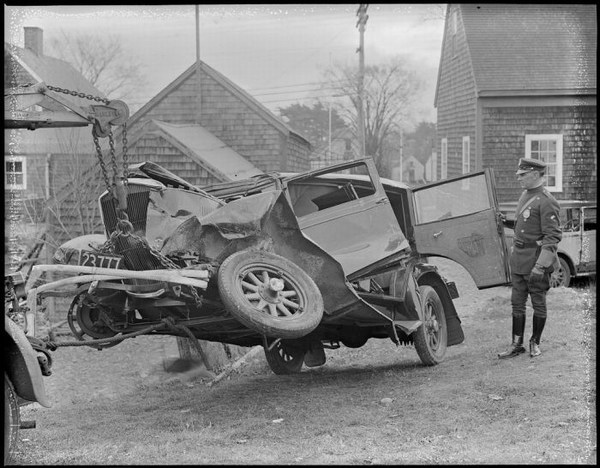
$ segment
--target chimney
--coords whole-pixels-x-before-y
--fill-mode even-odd
[[[24,45],[26,49],[33,51],[36,55],[41,56],[43,55],[43,30],[38,27],[24,27]]]

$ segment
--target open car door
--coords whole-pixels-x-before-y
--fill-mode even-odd
[[[414,233],[417,250],[421,255],[446,257],[462,265],[470,274],[479,290],[510,283],[508,256],[496,195],[492,169],[482,171],[455,178],[433,183],[413,189]]]

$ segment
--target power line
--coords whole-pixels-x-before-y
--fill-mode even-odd
[[[254,97],[271,95],[290,94],[309,92],[333,90],[337,90],[340,88],[334,87],[327,87],[323,88],[318,88],[302,90],[290,91],[282,91],[278,92],[266,93],[252,94]]]
[[[315,82],[301,83],[290,85],[277,86],[260,88],[251,88],[245,91],[254,91],[265,90],[280,89],[293,87],[300,86],[304,86],[324,84],[341,83],[348,82],[348,80],[337,80],[333,81],[321,81]]]
[[[282,102],[298,101],[311,100],[316,100],[325,98],[340,97],[344,97],[345,95],[341,96],[336,94],[325,94],[327,95],[317,96],[296,97],[285,99],[279,99],[263,101],[263,100],[259,101],[263,104]]]

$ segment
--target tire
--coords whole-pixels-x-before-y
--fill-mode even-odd
[[[256,250],[244,250],[235,253],[227,258],[221,265],[218,271],[218,286],[221,299],[227,310],[240,322],[251,329],[270,337],[293,339],[301,337],[309,333],[319,325],[323,315],[323,299],[317,286],[307,273],[295,264],[281,256],[268,252]]]
[[[550,287],[569,287],[571,280],[571,275],[569,266],[566,260],[559,256],[559,261],[560,265],[559,269],[553,272],[550,277]]]
[[[270,350],[264,347],[265,357],[270,368],[276,375],[284,375],[295,374],[300,372],[303,364],[306,351],[300,347],[296,347],[287,345],[284,342],[280,341]]]
[[[16,449],[20,425],[20,416],[19,407],[16,394],[13,386],[7,375],[5,373],[5,388],[4,435],[4,465],[9,464]]]
[[[431,366],[435,365],[442,361],[447,349],[447,332],[446,319],[443,305],[436,291],[430,286],[420,286],[419,289],[421,296],[423,311],[423,323],[414,333],[414,344],[417,352],[424,365]]]

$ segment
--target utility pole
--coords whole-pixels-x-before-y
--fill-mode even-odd
[[[201,73],[200,50],[200,37],[199,14],[199,5],[195,5],[196,29],[196,76],[197,94],[196,99],[197,103],[196,118],[195,120],[197,124],[201,124],[202,105],[201,102]]]
[[[330,98],[329,102],[328,123],[328,150],[329,164],[331,164],[331,148],[332,118],[332,103]]]
[[[363,105],[364,83],[364,36],[365,26],[368,19],[366,12],[369,4],[360,4],[357,11],[358,20],[356,25],[359,29],[360,37],[360,44],[357,50],[359,54],[359,58],[358,109],[358,126],[360,149],[362,154],[361,157],[364,157],[366,152],[365,143],[365,127]]]
[[[403,132],[401,128],[400,130],[400,155],[399,153],[400,159],[400,170],[399,179],[402,183],[403,177]]]

